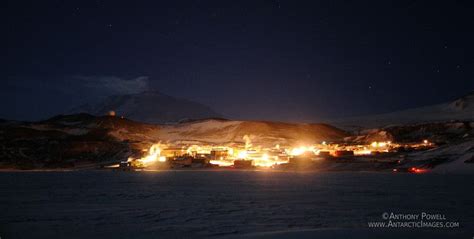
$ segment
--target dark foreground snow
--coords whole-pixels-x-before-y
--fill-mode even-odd
[[[402,237],[449,238],[473,238],[474,229],[474,175],[468,175],[363,173],[316,173],[245,171],[192,171],[136,172],[91,171],[87,172],[38,172],[0,173],[0,238],[194,238],[198,237],[229,238],[358,238],[398,238]],[[460,222],[460,228],[442,229],[369,229],[367,223],[373,221],[381,221],[383,212],[406,213],[440,213],[445,215],[448,221]]]

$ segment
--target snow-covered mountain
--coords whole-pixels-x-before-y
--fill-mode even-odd
[[[116,112],[117,116],[123,116],[127,118],[141,122],[150,123],[165,123],[176,122],[188,119],[197,119],[221,117],[221,116],[209,107],[199,103],[166,95],[156,91],[147,91],[135,94],[119,95],[110,96],[98,103],[94,104],[88,104],[77,107],[69,113],[87,113],[95,115],[105,115],[109,112],[112,111]]]
[[[337,120],[329,121],[334,125],[347,129],[353,129],[358,127],[369,128],[373,128],[382,127],[390,125],[395,125],[419,123],[432,122],[438,122],[456,120],[465,120],[467,121],[474,120],[474,92],[471,93],[450,102],[440,104],[405,110],[382,114],[348,118]]]

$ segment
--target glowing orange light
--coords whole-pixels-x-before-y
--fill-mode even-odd
[[[427,172],[427,169],[422,169],[414,167],[413,166],[410,170],[411,172],[416,173],[423,173]]]

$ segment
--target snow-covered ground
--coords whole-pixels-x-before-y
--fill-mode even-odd
[[[474,233],[474,192],[473,175],[358,173],[330,173],[247,171],[178,171],[134,172],[89,171],[70,172],[38,172],[0,173],[0,237],[5,238],[200,238],[204,237],[225,238],[316,238],[339,238],[395,237],[437,238],[440,234],[445,238],[470,238]],[[368,222],[380,220],[384,212],[405,213],[443,213],[448,221],[460,222],[460,228],[444,229],[395,229],[388,231],[367,228]]]
[[[383,114],[354,117],[336,120],[330,120],[329,123],[345,129],[353,129],[358,127],[373,128],[383,127],[389,125],[398,125],[428,122],[441,122],[453,120],[463,120],[474,121],[474,92],[467,95],[450,102],[434,105],[410,109]]]
[[[474,163],[464,163],[468,160],[474,159],[474,140],[470,140],[461,143],[443,146],[439,148],[430,151],[424,152],[420,152],[419,155],[414,155],[417,159],[434,158],[449,158],[450,162],[439,165],[432,170],[438,173],[443,173],[474,174]]]

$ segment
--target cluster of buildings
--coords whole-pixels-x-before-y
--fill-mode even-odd
[[[418,144],[406,145],[395,144],[391,142],[375,142],[365,145],[351,145],[329,144],[325,142],[311,146],[289,147],[280,147],[278,144],[270,148],[258,147],[260,146],[250,148],[248,145],[218,146],[214,145],[195,145],[187,146],[165,145],[156,144],[151,146],[146,152],[145,156],[141,158],[130,158],[126,161],[121,162],[119,167],[123,169],[157,169],[180,168],[203,168],[224,167],[231,168],[276,167],[302,165],[317,161],[338,161],[338,162],[358,160],[362,161],[368,159],[373,161],[381,156],[396,152],[399,148],[406,148],[429,147],[434,146],[426,140]]]

